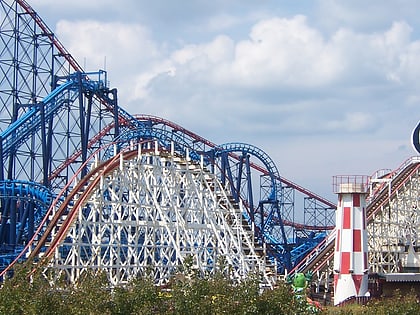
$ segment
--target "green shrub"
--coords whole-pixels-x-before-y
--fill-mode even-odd
[[[275,315],[288,314],[313,314],[308,308],[305,300],[299,300],[294,297],[289,286],[281,282],[275,289],[260,292],[259,286],[258,275],[252,275],[240,283],[233,283],[229,277],[226,270],[222,268],[213,275],[200,275],[187,268],[175,276],[166,287],[157,287],[149,277],[140,277],[130,282],[126,286],[110,289],[107,278],[103,274],[85,273],[77,284],[67,284],[62,280],[52,286],[45,276],[37,273],[28,278],[29,271],[18,267],[13,278],[5,281],[0,289],[0,313],[9,315],[20,314],[30,315],[35,314],[84,314],[97,315],[161,314],[186,315],[253,314]],[[357,305],[349,305],[342,307],[330,307],[324,310],[321,314],[364,314],[415,315],[420,314],[420,306],[414,293],[405,296],[397,295],[393,299],[373,300],[365,306]]]

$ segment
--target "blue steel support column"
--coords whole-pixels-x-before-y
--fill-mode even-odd
[[[40,107],[41,131],[41,140],[42,158],[42,162],[43,168],[42,166],[43,178],[43,184],[46,185],[48,184],[48,177],[49,171],[48,173],[48,168],[50,157],[50,155],[48,149],[48,140],[46,130],[47,128],[45,118],[45,104],[41,101],[38,106]]]
[[[88,147],[88,143],[90,136],[90,129],[91,119],[92,109],[93,99],[93,95],[92,93],[88,93],[88,99],[86,113],[86,120],[85,125],[86,123],[85,130],[85,138],[81,141],[85,143],[84,144],[86,148]],[[87,157],[86,156],[84,160],[83,158],[83,162],[85,162]]]
[[[11,123],[15,122],[18,118],[19,106],[19,91],[18,87],[19,71],[19,41],[22,36],[19,36],[20,24],[19,25],[20,20],[17,11],[18,6],[16,2],[14,18],[14,33],[13,56],[13,66],[12,93],[12,107],[13,105],[12,112]],[[14,176],[13,171],[16,151],[13,148],[9,156],[7,175],[7,179],[13,179]]]
[[[80,125],[81,125],[84,132],[81,136],[81,141],[82,153],[81,155],[82,159],[82,163],[84,163],[87,159],[88,144],[90,132],[91,113],[92,109],[93,95],[92,93],[88,92],[87,98],[88,97],[87,105],[86,114],[83,118],[85,119],[83,121],[81,115],[80,120],[81,118]],[[82,171],[81,175],[82,177],[86,175],[87,174],[87,170],[85,167]],[[84,112],[84,109],[81,110]]]
[[[84,98],[83,94],[82,77],[82,73],[77,71],[76,76],[77,74],[78,89],[79,111],[79,121],[80,129],[81,149],[81,153],[82,163],[86,160],[87,156],[87,144],[85,140],[85,138],[89,135],[86,135],[86,126],[85,117]],[[84,177],[87,173],[87,168],[83,169],[81,173],[81,177]]]
[[[47,161],[44,168],[45,170],[45,175],[47,176],[44,180],[44,186],[46,187],[50,187],[50,184],[49,175],[51,171],[51,164],[53,153],[52,155],[53,140],[53,136],[54,130],[53,132],[54,123],[54,119],[52,115],[48,120],[48,123],[46,120],[46,127],[45,125],[47,135],[46,140],[46,152],[47,158],[46,156]],[[45,127],[40,127],[43,128]]]
[[[226,172],[228,161],[227,153],[225,151],[221,156],[221,182],[224,187],[226,183]]]
[[[274,203],[275,211],[277,214],[278,219],[279,217],[280,223],[280,227],[285,246],[287,247],[288,243],[287,237],[286,234],[283,223],[282,222],[282,217],[280,209],[278,200],[273,200],[275,201],[271,201]],[[287,267],[290,267],[290,258],[289,261],[289,266]]]
[[[114,139],[117,139],[120,135],[120,117],[121,119],[120,111],[125,112],[118,107],[118,96],[116,87],[110,90],[106,87],[106,76],[105,74],[104,84],[102,88],[101,86],[97,92],[100,98],[106,102],[109,107],[110,105],[113,113],[114,127]],[[133,119],[126,116],[130,116],[127,112],[126,115],[121,117],[126,120]],[[117,153],[120,149],[120,142],[117,145]],[[125,121],[128,123],[132,123],[135,121]],[[151,123],[149,120],[150,128],[152,127]]]
[[[5,200],[4,198],[0,198],[1,203],[0,210],[1,219],[0,224],[0,248],[3,243],[5,227],[5,217],[4,219],[5,213],[5,209],[4,204],[5,206]],[[3,158],[1,158],[0,161],[0,180],[3,181],[4,179],[4,167]],[[3,139],[0,135],[0,157],[4,156],[3,155]]]
[[[35,209],[34,204],[33,202],[28,202],[26,205],[27,210],[28,208],[28,240],[32,238],[34,234],[35,228],[35,222],[34,213]]]
[[[265,222],[264,217],[264,208],[263,203],[262,205],[260,201],[260,226],[257,226],[257,229],[261,239],[262,243],[265,243],[264,230],[264,226]]]
[[[280,221],[280,228],[284,244],[285,245],[283,245],[286,250],[285,254],[284,255],[284,259],[286,268],[289,272],[292,268],[291,255],[292,246],[288,242],[284,225],[282,221],[281,209],[279,205],[279,201],[275,199],[274,204],[275,210]]]
[[[208,152],[207,153],[208,156],[210,161],[211,161],[210,167],[211,173],[215,173],[215,158],[216,160],[215,154],[215,150],[213,149]],[[1,146],[0,148],[1,150]]]
[[[19,220],[20,224],[16,239],[16,243],[18,244],[21,243],[22,237],[22,235],[24,231],[24,229],[28,220],[28,209],[27,205],[25,208],[25,202],[21,201],[20,203],[19,201],[19,212],[18,210],[19,216]]]
[[[229,161],[228,154],[226,154],[226,171],[229,184],[231,192],[231,193],[234,197],[236,193],[235,185],[234,184],[234,180],[231,167]],[[239,196],[238,199],[239,201]]]
[[[0,247],[5,243],[7,238],[6,231],[6,225],[8,217],[7,216],[6,210],[7,208],[5,207],[7,200],[4,198],[1,199],[2,203],[2,206],[1,211],[2,211],[1,215],[0,234]]]
[[[251,213],[251,218],[253,222],[254,219],[254,207],[253,194],[253,190],[251,180],[251,171],[250,160],[250,156],[248,153],[245,158],[246,162],[247,181],[248,197],[249,208]]]
[[[412,142],[413,146],[418,153],[420,153],[420,121],[414,129],[412,133]]]
[[[117,89],[115,88],[111,90],[111,91],[113,99],[114,117],[114,122],[115,138],[118,138],[120,134],[119,123],[118,104],[118,100]]]
[[[6,203],[6,199],[4,198],[0,198],[1,203],[0,210],[1,219],[0,224],[0,248],[4,242],[5,238],[6,220],[6,209],[5,205]],[[0,161],[0,180],[3,181],[4,179],[4,165],[3,158],[1,158]],[[0,157],[4,156],[3,155],[3,139],[4,138],[0,137]]]
[[[244,160],[243,156],[242,156],[239,161],[238,171],[238,175],[237,180],[235,192],[234,197],[235,195],[235,201],[238,202],[239,202],[239,193],[236,193],[241,191],[242,176],[241,175],[243,171],[243,168]]]
[[[10,213],[9,240],[9,244],[13,246],[13,248],[16,244],[16,203],[9,199]]]
[[[279,226],[280,230],[281,238],[276,238],[276,242],[272,242],[273,238],[266,243],[271,246],[274,250],[279,244],[285,249],[285,253],[282,254],[282,262],[287,270],[291,270],[292,268],[290,251],[291,247],[288,242],[282,219],[281,213],[278,200],[262,200],[259,204],[260,213],[261,217],[261,225],[260,230],[261,236],[263,240],[266,233],[269,235],[271,234],[268,228],[275,224]],[[277,220],[273,220],[274,214],[278,215],[277,216]],[[266,206],[270,207],[269,211],[264,210]],[[268,213],[267,218],[263,215]],[[278,242],[283,241],[280,243]]]
[[[3,181],[4,179],[4,168],[3,151],[3,138],[4,137],[0,136],[0,168],[0,181]],[[0,209],[1,211],[1,207]]]

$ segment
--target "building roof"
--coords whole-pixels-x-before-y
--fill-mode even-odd
[[[388,274],[384,274],[385,278],[387,282],[420,282],[420,273],[392,273]]]

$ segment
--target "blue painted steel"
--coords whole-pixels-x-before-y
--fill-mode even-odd
[[[216,157],[224,152],[242,152],[243,155],[247,154],[251,154],[258,158],[265,166],[268,172],[271,179],[272,184],[272,188],[271,193],[268,197],[269,200],[278,200],[278,187],[280,176],[277,168],[275,164],[269,156],[262,150],[252,145],[244,143],[227,143],[217,146],[215,149],[215,155]]]
[[[308,237],[301,240],[300,239],[300,244],[294,248],[291,252],[291,262],[293,267],[295,266],[308,254],[321,242],[324,240],[327,235],[324,231],[314,235],[315,234],[313,234]]]
[[[21,180],[5,180],[0,182],[0,197],[11,196],[19,196],[24,199],[25,197],[33,199],[45,208],[49,207],[52,201],[53,197],[49,189],[42,185],[33,182]]]
[[[152,121],[140,121],[138,129],[125,129],[117,140],[124,146],[129,146],[130,140],[149,139],[156,140],[160,146],[170,150],[172,144],[176,153],[185,155],[188,149],[190,158],[198,162],[203,154],[205,164],[214,163],[218,160],[221,179],[222,183],[232,183],[230,191],[235,200],[239,202],[239,194],[247,200],[247,209],[254,209],[252,194],[252,182],[248,180],[245,187],[242,188],[243,172],[247,173],[246,178],[250,178],[250,156],[256,157],[264,164],[266,173],[270,180],[271,188],[267,194],[260,199],[258,206],[262,212],[261,222],[257,222],[257,228],[264,237],[260,237],[269,245],[270,255],[278,261],[280,268],[290,268],[297,254],[291,252],[298,244],[289,243],[286,235],[281,212],[282,208],[282,191],[279,173],[274,163],[266,153],[257,147],[244,143],[230,143],[218,146],[214,145],[213,149],[205,150],[195,148],[197,141],[193,138],[189,138],[185,132],[180,131],[166,130],[164,126],[154,125]],[[243,214],[249,222],[255,222],[253,210],[249,214]],[[233,174],[232,163],[237,163],[237,174]],[[232,159],[230,153],[239,153],[238,159]],[[113,153],[110,147],[106,156],[110,157]]]
[[[57,87],[39,103],[32,106],[32,108],[14,122],[9,125],[7,129],[0,133],[1,144],[2,148],[2,156],[3,160],[13,150],[23,142],[32,134],[42,127],[41,112],[41,108],[44,107],[44,119],[47,120],[58,113],[57,112],[63,109],[63,105],[73,103],[80,94],[79,87],[82,92],[90,92],[97,93],[103,89],[107,89],[104,79],[101,79],[101,75],[105,75],[104,71],[88,73],[90,75],[97,74],[99,77],[99,81],[90,80],[86,73],[76,73],[68,76],[66,81]],[[72,92],[70,97],[66,91]]]
[[[0,143],[0,173],[0,178],[20,178],[28,181],[0,181],[0,194],[4,194],[1,211],[6,214],[6,205],[16,200],[15,193],[31,196],[38,208],[48,205],[54,189],[61,189],[73,173],[86,159],[87,155],[104,144],[117,140],[117,148],[129,145],[131,139],[156,139],[160,145],[170,150],[172,143],[176,152],[185,156],[188,152],[190,158],[197,161],[204,155],[204,163],[217,172],[221,170],[222,179],[231,183],[231,192],[236,201],[241,197],[247,200],[249,208],[254,209],[253,187],[251,180],[251,165],[250,156],[258,158],[264,165],[260,170],[269,183],[265,192],[260,184],[262,194],[256,211],[261,212],[260,227],[267,242],[271,244],[274,258],[281,259],[289,254],[294,261],[304,253],[313,240],[291,247],[285,235],[282,217],[286,204],[294,205],[294,200],[288,200],[285,191],[291,188],[327,204],[326,201],[280,176],[276,166],[268,155],[260,149],[246,143],[230,143],[217,146],[183,128],[176,128],[164,121],[140,121],[118,106],[116,89],[110,90],[107,86],[107,75],[105,71],[85,73],[32,8],[24,1],[17,1],[14,8],[4,5],[7,1],[1,0],[0,13],[5,20],[0,31],[5,49],[0,57],[2,73],[8,74],[2,82],[2,93],[11,95],[0,99],[1,122]],[[15,231],[31,234],[29,224],[26,232],[21,229],[23,222],[34,220],[30,218],[31,212],[29,208],[23,209],[18,206],[9,210],[22,214],[21,221],[16,222]],[[113,128],[89,152],[90,136],[97,133],[110,122],[114,123]],[[63,156],[53,153],[62,142],[55,139],[59,134],[65,138]],[[61,170],[53,175],[61,177],[55,182],[49,179],[55,167]],[[78,100],[78,107],[74,106],[64,116],[63,109]],[[64,126],[70,114],[74,115],[73,125]],[[96,111],[92,106],[93,98],[106,107],[97,106]],[[22,234],[16,234],[16,250],[20,245],[19,240]],[[231,153],[240,152],[239,160],[232,158]],[[98,122],[95,130],[92,126],[94,117]],[[36,164],[42,155],[42,165]],[[234,164],[239,162],[239,169],[234,169]],[[63,113],[64,119],[60,120],[59,113]],[[74,163],[73,156],[78,156],[78,160]],[[43,178],[39,179],[38,173],[43,174]],[[35,104],[38,98],[43,101]],[[108,151],[105,156],[114,154]],[[44,185],[34,184],[41,181]],[[21,38],[34,39],[26,41]],[[68,71],[76,71],[73,75]],[[83,105],[87,98],[87,106]],[[14,49],[17,44],[20,49]],[[125,122],[120,126],[119,121]],[[254,222],[254,218],[247,218]],[[53,91],[49,94],[51,86]]]
[[[228,143],[220,145],[215,148],[215,156],[224,157],[223,162],[222,173],[226,173],[230,178],[231,190],[241,193],[241,182],[243,178],[243,163],[245,167],[247,182],[247,195],[242,197],[246,199],[248,205],[250,221],[256,225],[257,231],[257,235],[261,241],[265,243],[270,247],[271,256],[276,258],[279,263],[279,268],[291,268],[289,256],[290,246],[288,246],[288,242],[283,223],[281,212],[282,201],[280,175],[275,164],[269,156],[261,149],[249,144],[243,143]],[[262,196],[259,202],[258,209],[254,209],[253,192],[250,168],[250,155],[254,156],[260,160],[265,167],[271,182],[270,193],[266,196]],[[227,158],[227,154],[241,152],[240,161],[236,177],[236,181],[232,180],[232,172]],[[260,218],[257,220],[258,212]]]
[[[52,155],[48,148],[49,146],[45,130],[47,121],[51,121],[64,107],[74,102],[79,98],[79,110],[87,117],[81,117],[81,138],[85,139],[82,155],[86,158],[89,122],[90,116],[90,109],[85,110],[83,106],[82,93],[87,93],[91,96],[103,93],[106,89],[106,74],[103,70],[95,73],[99,77],[98,81],[91,80],[85,73],[78,73],[59,79],[61,83],[47,96],[39,103],[34,105],[24,114],[0,133],[0,150],[3,163],[29,138],[41,129],[43,137],[42,147],[45,157],[44,163],[48,163]],[[0,196],[3,201],[2,206],[0,230],[0,258],[4,261],[10,261],[4,255],[10,258],[21,250],[22,243],[33,235],[34,229],[38,226],[51,203],[53,198],[51,190],[44,185],[30,181],[29,180],[0,180]],[[23,202],[27,203],[24,209],[16,209]],[[48,165],[44,165],[44,171],[48,170]],[[53,131],[49,130],[50,137]]]
[[[6,213],[3,213],[0,222],[0,271],[4,269],[22,251],[24,243],[33,236],[35,228],[40,224],[53,198],[49,189],[37,183],[21,180],[6,180],[0,182],[0,197],[8,205]]]
[[[420,121],[414,129],[412,133],[412,142],[413,146],[418,153],[420,153]]]
[[[62,92],[66,90],[74,84],[74,81],[70,80],[58,87],[39,104],[34,105],[31,109],[14,122],[7,127],[0,135],[2,150],[2,160],[13,150],[22,143],[25,139],[36,131],[42,126],[41,122],[40,109],[41,106],[45,105],[45,117],[50,117],[56,113],[68,99],[61,99],[55,102],[55,98],[64,95]]]
[[[193,149],[190,144],[181,133],[174,133],[170,131],[159,128],[154,128],[139,121],[133,124],[139,127],[136,129],[127,129],[123,132],[120,135],[115,141],[121,145],[119,146],[125,146],[129,145],[131,140],[147,139],[152,140],[157,140],[160,146],[169,150],[173,144],[175,152],[184,156],[187,154],[187,149],[190,158],[195,161],[200,161],[200,154]],[[106,157],[110,157],[114,154],[113,152],[113,148],[107,148],[105,155]],[[209,163],[209,159],[205,159],[205,163]],[[137,120],[132,116],[131,115],[133,121]]]

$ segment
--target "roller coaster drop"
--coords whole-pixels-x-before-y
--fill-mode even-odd
[[[201,273],[211,273],[223,260],[230,267],[232,278],[239,279],[256,270],[264,275],[264,283],[273,284],[269,274],[290,270],[332,230],[335,204],[280,176],[277,167],[266,153],[253,145],[242,143],[215,144],[165,119],[146,115],[132,116],[118,106],[117,90],[108,88],[106,72],[85,73],[32,8],[23,0],[1,0],[0,103],[0,199],[0,269],[2,277],[9,272],[16,261],[29,259],[32,263],[48,258],[48,269],[56,271],[56,276],[66,275],[71,281],[77,281],[78,276],[87,269],[105,269],[112,284],[120,284],[151,267],[157,283],[163,283],[182,266],[186,257],[193,257],[195,266]],[[295,223],[295,207],[302,208],[304,223]],[[303,200],[296,200],[296,195],[303,196]],[[253,183],[259,177],[259,185]]]

